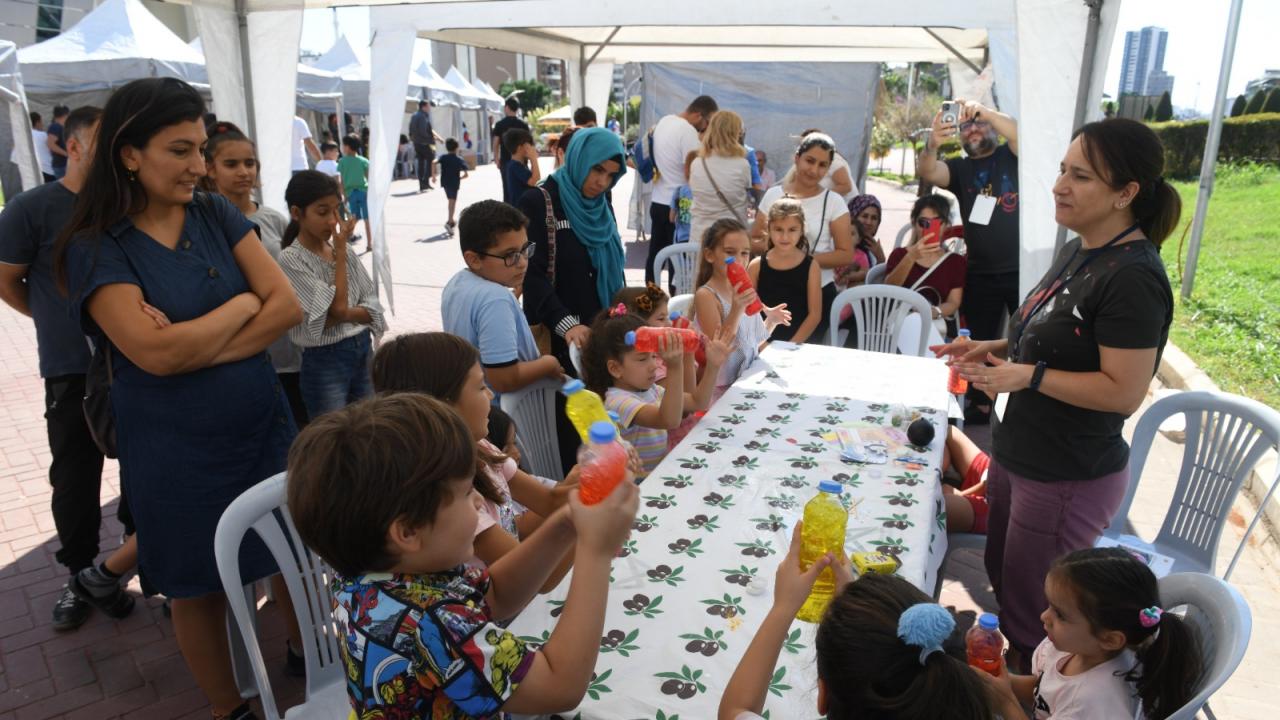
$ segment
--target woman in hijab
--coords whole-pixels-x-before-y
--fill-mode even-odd
[[[567,372],[574,373],[568,353],[568,342],[583,348],[592,319],[625,284],[623,271],[625,260],[621,238],[607,194],[626,171],[624,146],[618,137],[604,128],[579,128],[573,134],[561,166],[538,187],[528,189],[518,200],[518,206],[529,220],[528,237],[536,248],[523,281],[523,304],[530,325],[543,325],[550,333],[550,349]],[[562,459],[568,469],[576,460],[577,438],[563,413],[563,397],[558,395],[558,422]]]

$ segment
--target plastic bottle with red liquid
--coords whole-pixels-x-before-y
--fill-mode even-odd
[[[968,388],[968,381],[960,375],[958,367],[953,364],[949,369],[948,388],[948,392],[952,394],[961,395],[966,393]],[[971,333],[970,329],[960,329],[954,344],[966,343],[970,341]]]
[[[588,443],[579,450],[579,491],[582,502],[586,505],[592,505],[598,503],[610,494],[617,485],[625,479],[628,459],[627,452],[619,440],[616,426],[610,421],[600,421],[592,424],[589,431]]]
[[[1004,646],[1004,638],[999,629],[998,617],[991,613],[983,613],[976,624],[966,633],[965,640],[969,665],[981,669],[994,676],[999,676]]]
[[[690,328],[673,328],[642,326],[636,330],[627,332],[624,337],[624,342],[639,352],[658,352],[660,340],[665,333],[673,333],[682,337],[685,352],[696,352],[701,346],[700,336],[696,331]]]
[[[725,259],[727,275],[730,282],[739,292],[754,287],[747,272],[746,268],[737,263],[735,258],[729,257]],[[758,296],[745,310],[745,314],[749,316],[759,314],[763,309],[763,305]]]
[[[689,319],[678,312],[671,312],[670,317],[672,327],[682,329],[692,329],[692,324]],[[694,356],[698,366],[706,366],[706,349],[699,339],[699,343],[695,351]]]

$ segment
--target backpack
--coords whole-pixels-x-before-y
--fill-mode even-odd
[[[634,167],[643,182],[650,183],[661,176],[656,164],[653,151],[653,129],[649,129],[642,138],[633,145],[632,156]]]

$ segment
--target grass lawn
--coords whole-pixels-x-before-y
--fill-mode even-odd
[[[1181,274],[1198,187],[1196,182],[1174,182],[1183,200],[1182,221],[1173,235],[1165,241],[1162,252],[1177,301],[1170,339],[1183,350],[1224,390],[1256,399],[1280,410],[1280,167],[1219,167],[1204,231],[1192,299],[1183,301],[1180,294]]]
[[[872,168],[867,171],[870,176],[893,181],[904,184],[912,182],[916,179],[914,175],[903,175],[887,170],[881,170],[877,168]]]

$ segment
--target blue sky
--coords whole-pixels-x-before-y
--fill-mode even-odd
[[[1206,113],[1211,109],[1217,81],[1230,2],[1226,0],[1122,0],[1116,35],[1108,65],[1106,92],[1115,96],[1118,87],[1124,32],[1152,24],[1169,30],[1165,70],[1176,77],[1172,101],[1179,107],[1194,107]],[[1275,43],[1274,32],[1280,25],[1280,3],[1276,0],[1245,0],[1231,81],[1228,87],[1228,106],[1249,80],[1260,76],[1267,67],[1280,68],[1280,51]],[[322,52],[334,42],[333,10],[306,10],[301,44],[304,50]],[[369,37],[368,10],[363,7],[337,8],[340,30],[354,39]]]

